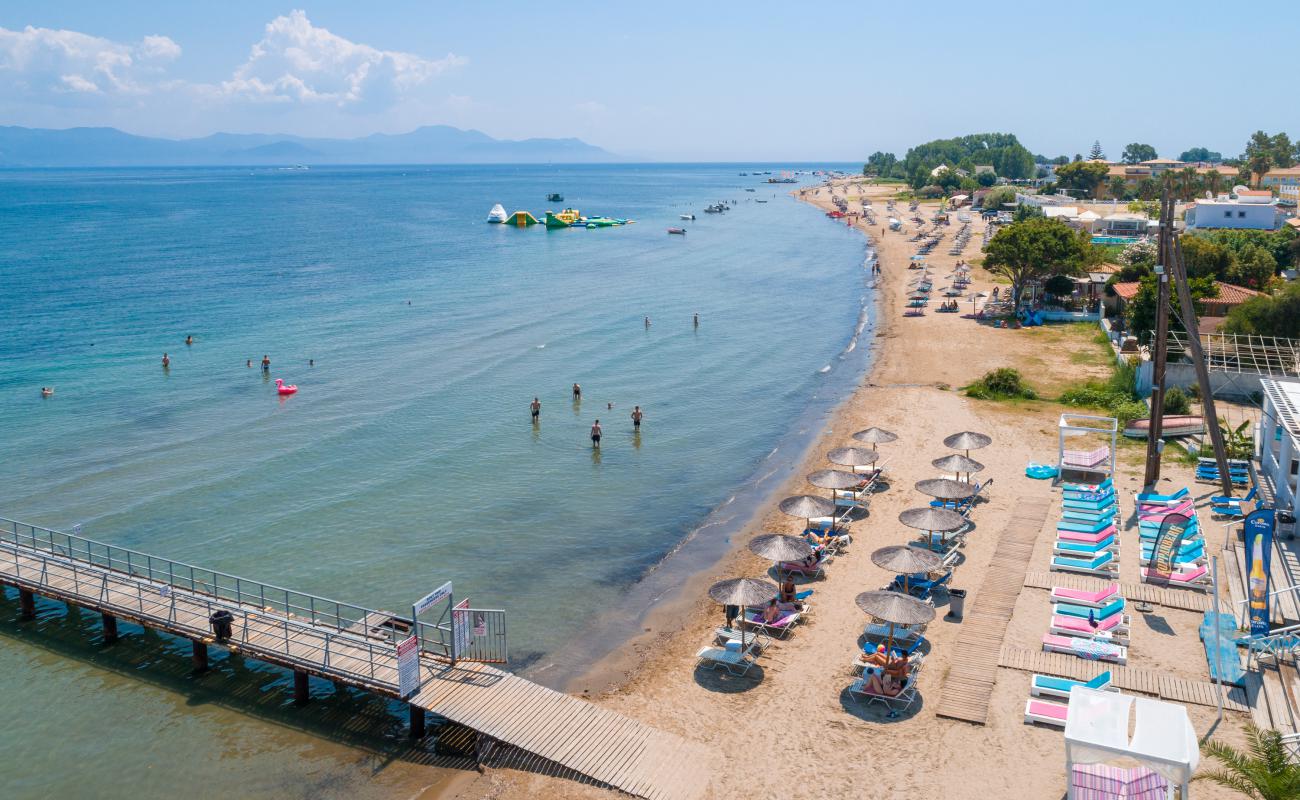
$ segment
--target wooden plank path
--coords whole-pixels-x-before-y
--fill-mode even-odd
[[[1179,702],[1213,707],[1217,705],[1216,697],[1217,689],[1215,683],[1177,678],[1165,672],[1086,660],[1073,655],[1030,650],[1007,646],[1002,648],[999,662],[1001,667],[1079,680],[1090,680],[1104,671],[1111,671],[1113,684],[1121,689],[1143,693]],[[1250,712],[1246,691],[1240,688],[1225,686],[1224,706],[1227,710]]]
[[[1051,503],[1051,497],[1018,498],[1015,511],[1003,530],[982,581],[967,612],[954,648],[951,665],[943,685],[937,715],[982,724],[987,722],[988,705],[996,679],[1000,653],[1008,624],[1023,586],[1027,566]]]
[[[1166,607],[1197,612],[1209,611],[1212,607],[1213,601],[1209,593],[1182,588],[1166,588],[1144,583],[1121,582],[1120,594],[1129,602],[1147,602]],[[1110,585],[1112,581],[1080,575],[1073,575],[1061,572],[1031,571],[1025,575],[1024,585],[1033,588],[1048,589],[1059,587],[1087,591],[1098,591]],[[1227,590],[1225,580],[1220,592]],[[1221,570],[1221,580],[1226,577]]]
[[[195,641],[196,652],[212,643],[273,664],[394,697],[398,696],[396,649],[390,641],[255,604],[212,595],[58,553],[7,541],[0,544],[0,583]],[[553,764],[629,794],[654,800],[696,800],[707,791],[710,759],[704,747],[565,694],[541,686],[485,664],[461,662],[455,666],[426,652],[421,654],[422,688],[409,702]],[[221,608],[234,614],[233,635],[228,641],[215,642],[208,617]]]

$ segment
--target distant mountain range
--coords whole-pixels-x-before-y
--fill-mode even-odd
[[[477,131],[444,126],[428,126],[400,135],[376,134],[354,139],[309,138],[290,135],[217,133],[202,138],[175,140],[137,136],[112,128],[38,129],[0,125],[0,167],[155,166],[489,163],[604,162],[617,160],[613,154],[575,138],[507,140],[496,139]]]

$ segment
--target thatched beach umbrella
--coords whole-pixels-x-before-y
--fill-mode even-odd
[[[806,518],[806,527],[811,528],[811,518],[825,516],[833,517],[835,510],[835,504],[827,499],[810,495],[799,495],[786,498],[778,504],[778,509],[789,516]]]
[[[863,480],[862,476],[852,472],[831,469],[817,471],[807,476],[809,483],[820,488],[835,490],[853,489],[860,485]]]
[[[942,543],[946,545],[946,533],[956,531],[967,525],[967,520],[960,513],[947,509],[928,507],[908,509],[900,513],[899,518],[900,522],[908,527],[930,533],[937,532],[943,534]]]
[[[876,445],[893,442],[897,440],[897,435],[891,432],[874,426],[851,435],[855,441],[871,444],[874,451]]]
[[[891,652],[894,636],[894,628],[895,624],[910,625],[926,624],[935,618],[935,610],[929,604],[905,594],[887,591],[869,591],[858,594],[854,601],[862,611],[872,617],[888,623],[890,627],[885,653]]]
[[[836,464],[854,467],[865,466],[873,464],[878,460],[879,454],[877,450],[849,446],[830,450],[827,455],[829,461]]]
[[[725,606],[736,606],[740,608],[743,620],[743,609],[747,606],[756,606],[768,602],[777,596],[778,586],[766,580],[747,578],[738,578],[726,580],[716,583],[709,588],[708,593],[711,599]],[[746,651],[745,628],[741,626],[741,652]]]
[[[988,435],[976,432],[965,431],[948,436],[943,440],[943,444],[952,449],[965,451],[965,455],[969,456],[970,450],[983,448],[991,444],[992,440]]]
[[[958,475],[965,472],[968,476],[972,473],[981,471],[985,468],[982,463],[958,454],[951,454],[932,461],[932,465],[939,469],[952,472]]]
[[[935,572],[943,568],[943,559],[938,555],[930,551],[906,546],[887,546],[875,550],[871,556],[872,562],[877,566],[905,576],[905,591],[907,577],[913,574]]]
[[[805,559],[813,553],[813,546],[800,537],[781,534],[764,534],[754,538],[749,544],[749,549],[757,555],[777,563],[796,561]]]
[[[965,499],[974,495],[977,491],[975,487],[968,483],[945,478],[938,478],[919,481],[914,485],[918,491],[938,499],[949,500]]]

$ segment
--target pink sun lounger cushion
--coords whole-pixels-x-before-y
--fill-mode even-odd
[[[1073,531],[1064,531],[1058,530],[1057,535],[1057,540],[1091,543],[1095,544],[1115,534],[1117,529],[1112,525],[1096,533],[1085,533]]]
[[[1118,596],[1120,587],[1118,583],[1111,583],[1104,589],[1097,591],[1088,591],[1059,587],[1053,588],[1051,592],[1051,599],[1055,601],[1063,601],[1091,605],[1100,605]]]

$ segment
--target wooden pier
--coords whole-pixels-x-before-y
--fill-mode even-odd
[[[599,783],[651,800],[693,800],[703,795],[708,785],[708,755],[703,747],[576,698],[538,685],[480,661],[504,659],[504,612],[470,611],[484,616],[486,644],[475,645],[451,659],[454,630],[449,626],[403,620],[395,615],[322,598],[10,520],[0,518],[0,583],[18,589],[22,617],[33,617],[35,594],[101,613],[106,640],[117,635],[119,619],[191,640],[194,669],[207,669],[209,646],[219,646],[293,671],[295,699],[306,702],[309,674],[400,700],[396,642],[413,632],[420,636],[420,690],[408,698],[412,736],[424,736],[426,711],[478,732],[480,745],[513,747]],[[217,612],[229,613],[229,630],[218,639],[211,620]]]

